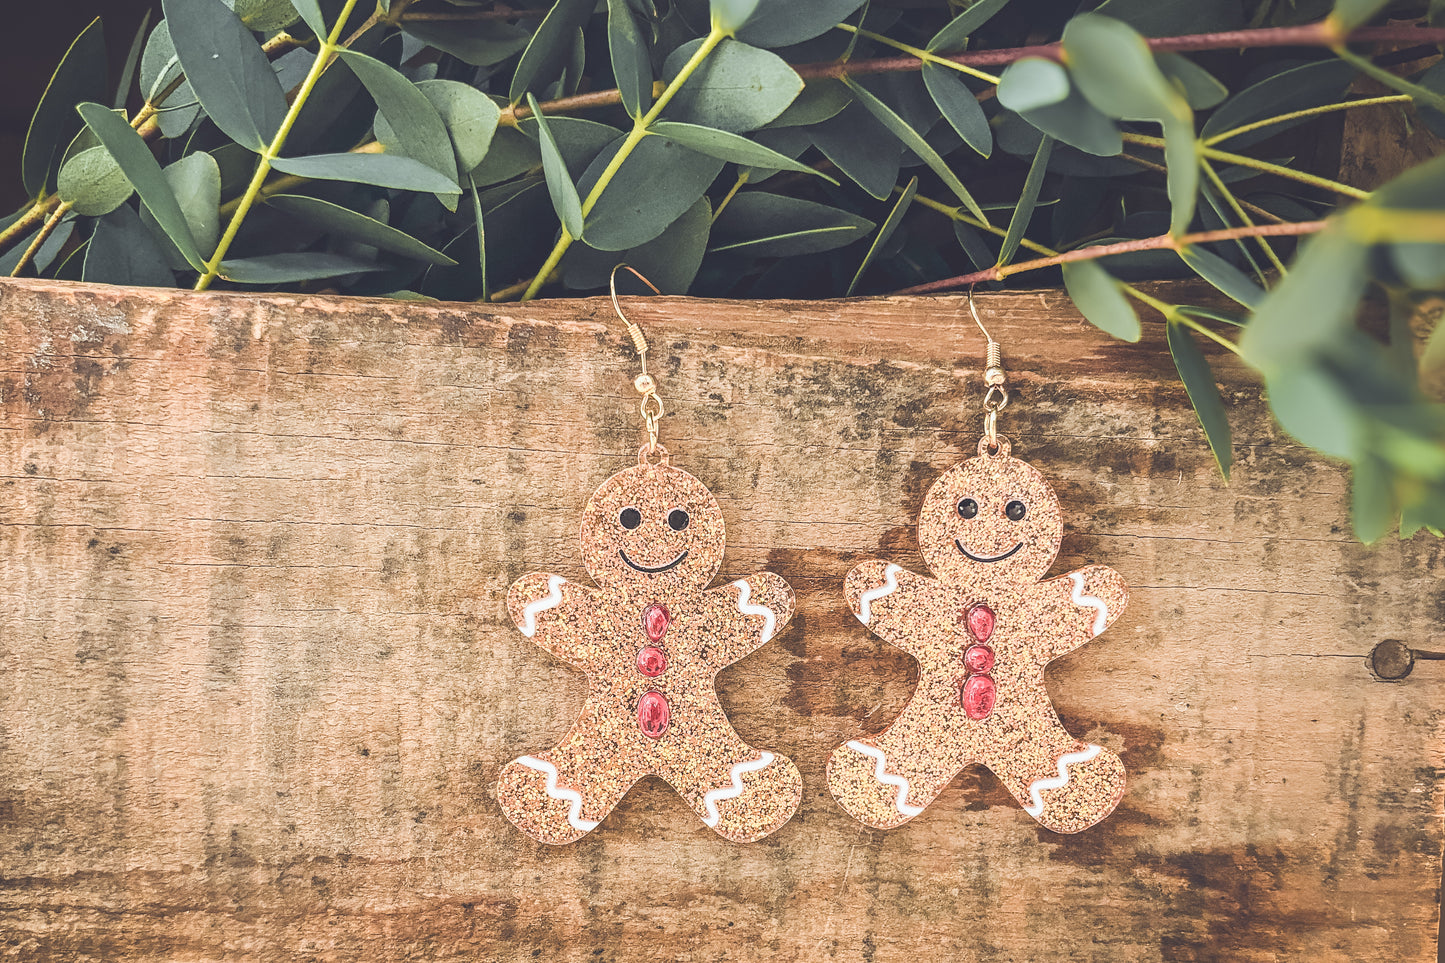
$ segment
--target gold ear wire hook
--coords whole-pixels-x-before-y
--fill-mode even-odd
[[[640,452],[643,459],[659,450],[657,442],[659,421],[665,410],[662,402],[656,391],[656,383],[647,370],[648,342],[640,327],[625,316],[619,303],[616,287],[616,273],[625,268],[655,292],[661,294],[660,290],[634,268],[624,263],[619,263],[613,269],[609,277],[609,285],[611,301],[615,311],[624,324],[640,359],[641,372],[634,381],[634,387],[643,396],[640,408],[649,438],[648,445]]]
[[[1000,438],[997,431],[997,413],[1008,405],[1007,376],[1002,364],[1001,346],[991,335],[983,324],[975,306],[973,285],[968,291],[968,307],[975,322],[987,341],[984,377],[986,392],[984,400],[987,448],[998,451]]]

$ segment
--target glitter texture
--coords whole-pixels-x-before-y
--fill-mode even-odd
[[[1118,573],[1099,564],[1040,582],[1056,558],[1063,534],[1062,514],[1052,489],[1033,467],[1010,457],[1006,440],[995,454],[986,451],[948,470],[932,485],[920,512],[918,534],[921,551],[936,578],[923,577],[881,560],[864,561],[849,573],[844,591],[854,612],[872,631],[920,661],[920,682],[909,704],[891,727],[876,737],[853,740],[835,750],[828,765],[828,784],[844,809],[869,826],[892,829],[920,813],[964,767],[977,763],[992,770],[1028,813],[1053,832],[1070,833],[1085,829],[1112,813],[1126,788],[1123,763],[1114,752],[1073,739],[1061,725],[1043,682],[1046,664],[1088,643],[1117,618],[1127,603],[1127,588]],[[985,676],[971,675],[965,655],[983,633],[994,656]],[[992,615],[986,635],[981,620],[958,617],[985,605]],[[1006,505],[1022,501],[1026,513],[1016,521],[1007,517]],[[977,514],[965,519],[959,505],[968,498],[977,504]],[[980,700],[987,678],[993,685],[986,713]],[[966,684],[974,685],[973,702],[964,707]]]
[[[786,624],[794,612],[794,592],[780,576],[766,572],[707,590],[722,562],[725,539],[723,516],[713,494],[697,479],[662,460],[656,465],[645,460],[606,479],[585,506],[581,536],[583,563],[600,588],[579,585],[542,572],[523,576],[509,590],[507,605],[514,622],[533,642],[589,675],[590,692],[577,723],[554,749],[522,757],[502,768],[497,795],[507,817],[528,835],[550,845],[572,842],[593,829],[641,777],[653,773],[673,785],[708,827],[734,841],[754,841],[781,827],[801,802],[801,775],[785,756],[752,748],[736,734],[717,699],[715,674],[759,647]],[[643,522],[630,530],[620,522],[623,510],[639,511]],[[639,653],[654,644],[661,658],[639,659]],[[686,524],[678,530],[676,509],[686,511]],[[660,672],[650,677],[642,669],[661,664]]]

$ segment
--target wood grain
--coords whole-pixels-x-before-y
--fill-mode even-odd
[[[579,577],[578,511],[599,481],[632,459],[639,440],[630,349],[604,300],[479,307],[287,296],[249,297],[5,281],[0,301],[0,958],[32,960],[1412,960],[1434,959],[1442,840],[1441,666],[1424,662],[1401,684],[1372,681],[1364,657],[1384,637],[1441,649],[1442,544],[1427,535],[1361,547],[1348,531],[1348,477],[1277,431],[1247,374],[1217,358],[1237,438],[1234,482],[1219,479],[1154,324],[1134,347],[1085,326],[1059,291],[1023,292],[982,299],[1018,389],[1001,428],[1058,489],[1069,526],[1057,571],[1106,562],[1131,583],[1131,606],[1109,633],[1051,668],[1050,687],[1070,731],[1121,752],[1132,782],[1119,811],[1097,828],[1066,838],[1037,827],[986,772],[965,772],[922,817],[891,833],[862,828],[832,802],[822,770],[837,743],[882,729],[908,699],[917,668],[850,618],[840,592],[848,568],[875,553],[919,569],[913,522],[927,484],[977,443],[980,346],[958,298],[807,303],[632,300],[631,313],[652,336],[673,459],[717,492],[730,534],[722,578],[769,568],[797,589],[800,613],[781,637],[720,676],[721,699],[746,741],[791,755],[805,776],[803,810],[758,845],[730,845],[705,828],[662,783],[640,784],[598,831],[569,848],[537,845],[506,823],[492,794],[503,762],[553,743],[575,718],[585,681],[511,628],[501,601],[511,580],[534,568]]]

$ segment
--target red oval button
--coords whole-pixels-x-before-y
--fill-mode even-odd
[[[976,644],[969,647],[964,654],[964,665],[970,673],[986,673],[990,671],[994,664],[995,659],[993,650],[986,645]]]
[[[635,666],[642,675],[651,678],[661,675],[667,669],[667,659],[665,653],[660,649],[654,646],[648,646],[641,649],[638,653]]]
[[[643,610],[642,621],[645,634],[650,641],[655,643],[660,640],[667,630],[670,623],[670,614],[666,606],[658,603],[651,603]]]
[[[670,707],[665,697],[660,692],[648,691],[640,700],[638,710],[638,723],[643,734],[652,739],[658,739],[668,728],[670,717]]]
[[[991,712],[996,702],[996,686],[993,680],[985,675],[976,675],[967,679],[962,688],[962,702],[966,713],[970,719],[979,720],[986,718]]]
[[[988,605],[980,603],[972,606],[966,612],[966,623],[969,634],[979,642],[987,642],[993,633],[995,625],[995,615],[993,611]]]

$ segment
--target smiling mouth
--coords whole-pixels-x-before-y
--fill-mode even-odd
[[[993,556],[981,556],[971,553],[968,549],[964,547],[960,540],[955,539],[955,544],[961,553],[971,560],[983,563],[989,563],[1001,561],[1010,557],[1020,550],[1024,546],[1024,542],[1020,542],[1011,549],[999,555]]]
[[[637,571],[649,574],[655,574],[667,571],[680,564],[688,556],[688,550],[685,550],[673,560],[660,566],[650,567],[639,565],[631,560],[623,550],[619,549],[619,554],[624,562]]]

